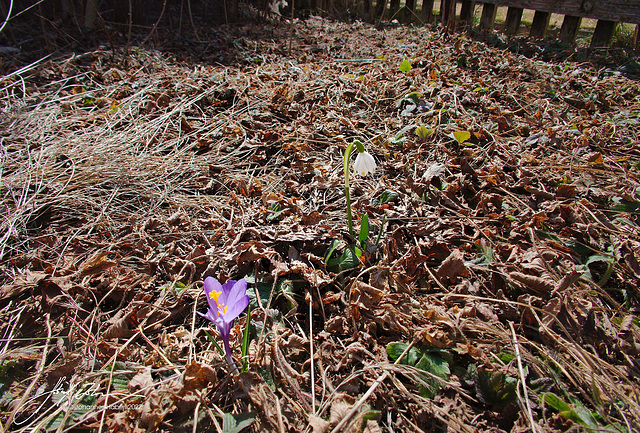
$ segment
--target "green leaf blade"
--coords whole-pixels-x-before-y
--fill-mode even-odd
[[[358,240],[360,244],[364,248],[367,239],[369,234],[369,227],[368,216],[367,214],[363,214],[361,222],[361,226],[359,235]]]

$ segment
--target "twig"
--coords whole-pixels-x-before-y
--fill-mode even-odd
[[[520,383],[522,388],[524,401],[527,411],[527,413],[532,431],[533,433],[537,433],[537,429],[532,410],[529,401],[527,388],[526,381],[526,376],[525,376],[517,338],[513,324],[513,322],[509,322],[510,327],[517,361],[520,378]]]
[[[119,347],[115,354],[105,363],[105,367],[110,368],[109,377],[104,398],[104,405],[101,411],[100,424],[99,423],[98,433],[101,433],[105,423],[106,411],[108,406],[111,389],[111,387],[113,380],[113,376],[115,369],[115,364],[118,357],[123,350],[139,336],[139,329],[120,347]]]
[[[277,422],[279,430],[280,433],[285,433],[285,429],[283,421],[281,406],[281,404],[279,398],[275,394],[273,395],[276,404]]]
[[[193,19],[193,15],[191,9],[191,0],[187,0],[188,11],[190,20],[196,39],[198,42],[202,42],[199,37],[196,26],[195,25]],[[226,4],[224,5],[225,11],[225,19],[226,17]]]
[[[292,43],[294,31],[294,20],[295,0],[290,0],[291,2],[291,13],[290,30],[289,39],[288,52],[287,56],[291,56]]]
[[[147,37],[145,39],[140,45],[144,46],[151,37],[155,32],[160,22],[161,21],[165,11],[167,0],[163,0],[163,4],[160,15],[159,15],[158,19],[153,26],[151,31]]]
[[[311,386],[312,403],[311,408],[314,416],[316,412],[315,407],[315,390],[314,355],[314,349],[313,326],[313,302],[312,297],[310,292],[307,292],[307,296],[309,304],[309,328],[310,326],[309,335],[310,357],[311,362],[310,364]]]
[[[194,409],[194,419],[193,424],[192,433],[197,433],[198,429],[197,430],[198,420],[198,414],[201,403],[201,401],[198,401],[195,408]]]

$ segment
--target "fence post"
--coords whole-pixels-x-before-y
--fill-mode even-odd
[[[536,11],[535,13],[530,32],[530,37],[535,38],[544,38],[546,34],[551,14],[547,12]]]
[[[518,33],[521,23],[522,16],[523,12],[523,8],[513,7],[509,7],[507,13],[505,24],[505,30],[506,34],[511,35],[515,35]]]
[[[390,0],[390,17],[396,16],[396,14],[399,10],[400,6],[400,0]]]
[[[495,4],[485,3],[483,5],[483,9],[481,18],[480,23],[480,30],[493,30],[494,26],[495,17],[496,17],[497,8]]]
[[[375,16],[378,20],[379,22],[383,20],[387,2],[389,0],[377,0],[375,11]]]
[[[604,20],[600,19],[598,21],[591,40],[590,48],[602,47],[606,47],[610,44],[613,33],[617,23],[612,21]]]
[[[559,38],[562,42],[573,44],[575,41],[582,19],[581,17],[566,15],[564,18],[563,23],[560,31]]]
[[[404,21],[414,21],[414,16],[415,6],[416,0],[406,0],[404,13],[403,15]]]
[[[441,2],[443,15],[442,16],[442,23],[445,28],[446,32],[451,32],[455,31],[456,9],[457,0],[445,0]]]
[[[473,20],[475,9],[476,2],[469,0],[463,0],[461,10],[460,17],[460,21],[466,28],[470,29],[473,25]]]
[[[433,21],[434,17],[433,10],[434,0],[423,0],[422,3],[422,7],[421,14],[422,18],[425,23],[430,23]]]

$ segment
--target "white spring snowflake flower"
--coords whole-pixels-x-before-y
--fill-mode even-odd
[[[373,173],[377,166],[374,157],[370,153],[366,152],[358,153],[358,154],[354,163],[354,168],[357,174],[364,176],[370,173]]]

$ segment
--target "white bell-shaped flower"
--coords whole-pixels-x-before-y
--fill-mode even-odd
[[[358,153],[358,154],[354,163],[354,168],[357,174],[364,176],[370,173],[373,173],[377,165],[373,156],[369,153],[365,151],[366,152]]]

